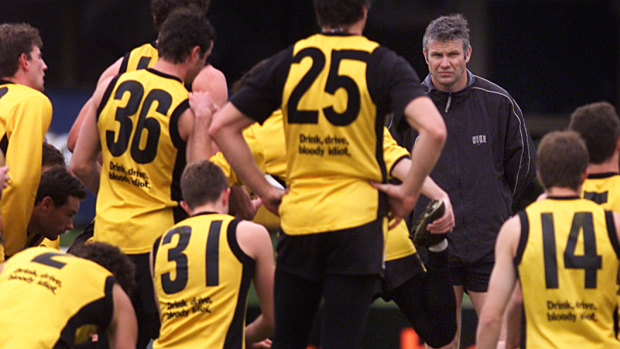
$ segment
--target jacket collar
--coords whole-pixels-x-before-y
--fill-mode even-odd
[[[444,92],[436,89],[432,82],[431,76],[429,73],[425,79],[424,78],[423,84],[426,88],[428,92],[432,92],[430,91],[436,90],[440,92]],[[475,79],[475,75],[468,70],[467,71],[467,84],[465,88],[463,90],[452,93],[458,93],[470,87],[474,84]]]

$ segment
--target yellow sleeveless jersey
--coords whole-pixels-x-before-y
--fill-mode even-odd
[[[117,76],[110,84],[99,107],[97,124],[101,142],[103,159],[99,191],[97,197],[94,240],[106,242],[119,247],[124,253],[137,254],[149,252],[154,242],[166,229],[186,216],[177,203],[182,199],[179,181],[186,162],[185,145],[178,132],[178,118],[188,107],[188,92],[178,78],[150,69],[143,69]]]
[[[119,74],[152,67],[158,60],[158,50],[154,41],[151,43],[147,43],[135,48],[129,52],[123,57],[120,69]]]
[[[69,255],[50,248],[36,247],[27,249],[15,255],[5,263],[0,276],[0,297],[3,301],[0,310],[0,345],[4,348],[35,348],[72,347],[85,341],[88,337],[75,334],[87,325],[97,328],[107,328],[112,318],[113,310],[112,288],[114,281],[112,274],[96,263]]]
[[[380,200],[378,191],[370,186],[369,181],[383,182],[386,178],[385,166],[380,149],[383,118],[378,116],[376,106],[368,91],[365,72],[369,55],[379,45],[361,36],[334,36],[316,35],[299,42],[293,48],[294,62],[290,67],[289,74],[283,88],[282,105],[286,135],[287,163],[287,175],[290,191],[283,199],[280,208],[282,227],[287,234],[293,235],[334,231],[363,225],[380,218],[385,212],[380,209]]]
[[[602,173],[600,174],[589,174],[582,188],[582,196],[599,204],[605,209],[620,212],[620,174],[616,173]]]
[[[290,191],[283,199],[279,211],[283,230],[290,235],[320,233],[356,227],[384,218],[387,206],[384,196],[370,186],[369,181],[385,182],[387,177],[382,148],[382,134],[385,115],[394,110],[401,112],[406,104],[424,93],[419,87],[417,75],[406,62],[392,52],[361,36],[341,34],[318,34],[299,41],[290,48],[273,56],[257,74],[249,79],[244,87],[231,100],[240,111],[261,123],[275,110],[280,108],[283,114],[287,159],[287,181]]]
[[[237,242],[236,231],[238,220],[231,216],[214,213],[201,213],[177,224],[156,241],[153,250],[153,279],[161,316],[161,325],[159,338],[155,341],[154,348],[245,348],[244,332],[247,295],[254,269],[254,261],[241,250]]]
[[[286,182],[286,156],[282,115],[279,109],[261,125],[254,124],[244,131],[244,136],[256,163],[261,171],[274,176],[281,180]],[[403,220],[398,226],[388,232],[386,243],[386,262],[413,254],[416,250],[409,236],[408,228]],[[398,145],[391,135],[388,129],[384,127],[383,140],[383,149],[386,166],[390,172],[399,160],[409,156],[408,150]],[[241,184],[238,178],[220,151],[210,159],[222,168],[228,179],[230,185]]]
[[[611,212],[588,200],[575,197],[567,198],[551,198],[532,204],[519,214],[522,230],[515,261],[523,292],[526,329],[526,348],[620,348],[620,343],[614,338],[613,316],[616,305],[616,277],[618,270],[620,250]]]
[[[10,169],[11,185],[4,189],[0,201],[0,217],[3,217],[2,226],[2,237],[6,256],[10,256],[24,248],[26,243],[26,231],[34,203],[41,173],[42,145],[52,117],[52,105],[48,98],[39,91],[23,85],[0,80],[0,149],[5,157],[5,163]]]

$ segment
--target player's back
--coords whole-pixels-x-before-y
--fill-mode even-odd
[[[319,34],[297,42],[293,48],[291,66],[283,86],[282,101],[287,150],[287,182],[290,186],[290,193],[283,198],[281,212],[283,229],[290,235],[338,230],[362,225],[377,219],[380,215],[378,191],[370,186],[369,180],[383,181],[386,176],[381,149],[384,115],[379,113],[370,93],[366,74],[371,56],[378,44],[360,36]]]
[[[229,215],[213,213],[201,213],[177,224],[156,241],[153,251],[153,278],[161,316],[160,336],[155,343],[154,348],[241,348],[244,341],[245,316],[247,295],[255,265],[254,260],[242,251],[237,242],[237,225],[240,221]]]
[[[566,348],[580,345],[589,348],[620,348],[620,343],[614,338],[613,317],[616,299],[619,247],[612,214],[592,201],[575,197],[565,198],[551,198],[529,205],[524,212],[519,213],[521,220],[521,238],[515,259],[523,293],[526,328],[526,348]]]
[[[583,186],[582,190],[584,198],[591,200],[599,204],[606,209],[618,212],[620,212],[620,173],[605,173],[589,174]]]
[[[151,69],[143,69],[117,76],[110,84],[103,98],[97,113],[97,125],[101,142],[103,159],[96,211],[95,240],[107,242],[120,247],[126,253],[148,253],[155,239],[163,233],[166,229],[186,216],[177,204],[181,197],[179,179],[186,162],[186,145],[179,134],[178,125],[179,117],[188,107],[188,93],[180,79]]]
[[[36,247],[19,252],[6,262],[0,275],[0,299],[2,303],[0,307],[0,341],[2,347],[11,348],[36,348],[71,347],[88,339],[87,337],[76,338],[76,332],[81,326],[90,325],[101,328],[107,328],[112,318],[113,307],[112,292],[114,277],[107,270],[93,262],[66,254],[50,248]]]
[[[152,67],[156,63],[158,59],[158,50],[155,42],[150,42],[137,47],[126,53],[121,62],[121,65],[119,70],[119,74]]]

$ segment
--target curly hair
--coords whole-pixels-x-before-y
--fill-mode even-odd
[[[68,252],[73,255],[82,258],[90,260],[102,266],[112,273],[116,280],[126,293],[130,294],[132,290],[136,288],[135,277],[135,265],[118,247],[102,242],[94,242],[90,243],[83,243],[72,245]]]

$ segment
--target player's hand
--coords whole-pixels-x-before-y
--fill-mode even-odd
[[[1,166],[0,169],[0,198],[2,193],[2,189],[6,188],[9,184],[10,182],[10,178],[8,174],[9,167],[7,166]]]
[[[265,340],[258,342],[250,344],[249,347],[251,349],[267,349],[271,348],[272,343],[271,339],[265,339]]]
[[[452,231],[455,225],[455,220],[452,206],[449,197],[439,198],[444,202],[445,211],[443,216],[428,224],[427,226],[427,230],[434,234],[440,234],[447,233]]]
[[[398,185],[394,184],[384,184],[370,181],[370,184],[375,188],[385,193],[388,199],[389,209],[388,217],[390,220],[389,229],[396,227],[401,220],[412,211],[417,200],[417,196],[407,195],[403,189],[402,183]]]
[[[282,198],[288,191],[288,189],[284,190],[269,185],[266,189],[265,193],[260,196],[262,203],[266,209],[273,213],[277,216],[279,216],[279,206],[282,200]]]
[[[203,119],[208,120],[209,124],[212,116],[217,111],[217,107],[213,101],[209,92],[203,91],[199,92],[189,92],[189,104],[197,119]]]

